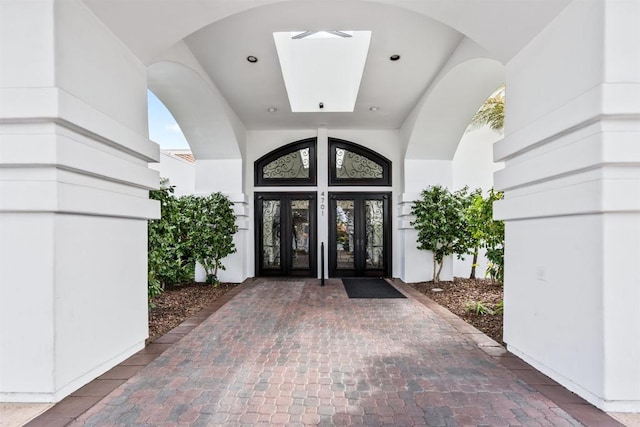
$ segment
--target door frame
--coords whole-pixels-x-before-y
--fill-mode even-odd
[[[271,276],[282,277],[290,276],[315,278],[317,274],[317,192],[256,192],[254,196],[255,230],[255,275],[259,277]],[[291,217],[289,210],[290,200],[309,200],[309,269],[294,269],[289,263],[291,256],[291,232],[287,235],[281,232],[280,237],[280,269],[263,269],[263,242],[262,235],[263,229],[262,225],[263,219],[262,200],[280,200],[280,210],[281,230],[291,229]]]
[[[390,205],[391,197],[391,192],[328,192],[329,204],[328,227],[329,237],[328,235],[329,244],[328,252],[329,270],[329,277],[344,277],[363,276],[390,277],[392,270],[392,258],[391,254],[392,248],[391,215]],[[365,219],[364,208],[364,200],[369,199],[374,199],[383,200],[383,232],[384,244],[383,259],[384,269],[369,270],[353,268],[355,269],[337,269],[337,254],[336,203],[337,199],[354,199],[354,205],[355,215],[360,217],[354,233],[358,237],[364,238],[364,228]],[[361,242],[357,250],[360,254],[364,253],[364,246]]]

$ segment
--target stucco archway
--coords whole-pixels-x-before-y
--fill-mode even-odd
[[[491,93],[504,81],[504,66],[496,60],[485,58],[475,58],[463,62],[455,66],[443,76],[423,98],[418,108],[418,113],[408,140],[405,158],[410,159],[451,160],[454,155],[461,138],[470,122],[474,114]]]
[[[185,136],[196,159],[237,159],[241,158],[239,131],[234,128],[229,117],[232,114],[221,95],[195,71],[180,63],[169,61],[158,61],[148,67],[148,87],[165,105],[173,115]]]

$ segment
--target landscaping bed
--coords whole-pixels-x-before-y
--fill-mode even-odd
[[[148,342],[155,340],[177,326],[185,320],[210,304],[237,285],[224,283],[216,287],[210,284],[202,283],[190,283],[166,289],[163,293],[151,300],[152,308],[149,309],[149,337]]]
[[[474,310],[479,306],[475,303],[479,302],[485,307],[494,312],[499,302],[503,300],[503,285],[494,283],[490,280],[455,278],[454,281],[442,281],[436,284],[432,282],[425,282],[410,284],[416,289],[478,329],[499,343],[503,345],[503,313],[489,314],[491,313],[477,314]],[[433,291],[435,287],[443,290],[439,292]]]

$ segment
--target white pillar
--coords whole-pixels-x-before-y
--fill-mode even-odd
[[[159,216],[158,202],[148,200],[148,190],[158,185],[158,174],[147,167],[148,162],[158,161],[158,147],[146,138],[146,68],[95,17],[81,2],[42,2],[4,1],[0,3],[0,298],[0,401],[56,402],[142,348],[147,335],[147,219]]]
[[[505,340],[510,350],[585,399],[607,411],[640,412],[640,209],[640,25],[640,3],[635,1],[602,0],[598,1],[574,1],[507,65],[507,121],[506,138],[495,145],[495,159],[506,161],[506,168],[495,175],[497,189],[505,191],[505,200],[495,204],[495,216],[506,221],[505,286]]]

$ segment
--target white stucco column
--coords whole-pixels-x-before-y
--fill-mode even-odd
[[[147,139],[146,107],[146,68],[95,17],[81,2],[42,2],[4,1],[0,3],[0,266],[0,397],[1,401],[56,402],[143,347],[147,334],[147,219],[160,216],[157,202],[148,200],[148,190],[157,186],[158,173],[147,168],[148,162],[158,161],[158,147]]]
[[[507,121],[506,138],[495,145],[495,159],[506,161],[506,168],[495,175],[497,189],[505,191],[505,200],[495,204],[495,216],[506,221],[505,285],[505,340],[510,350],[585,399],[607,411],[640,411],[640,240],[640,26],[640,3],[633,1],[574,1],[524,49],[507,64]]]

